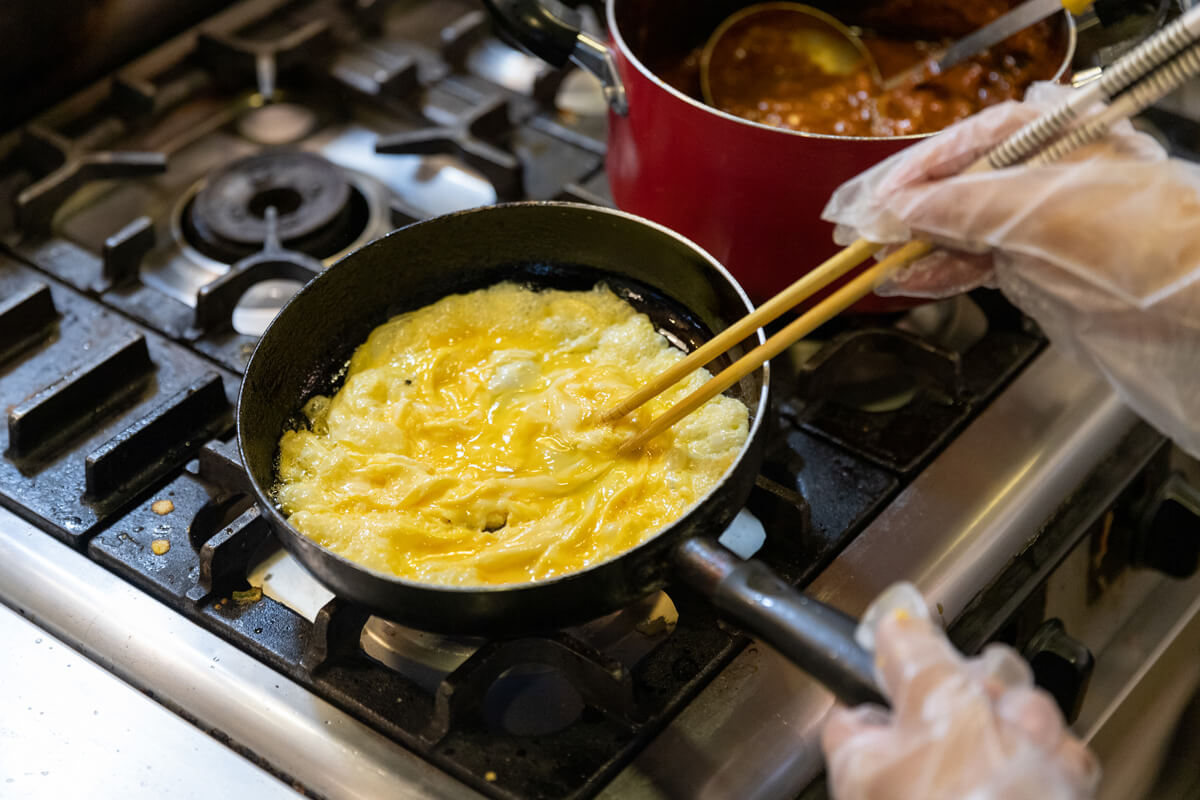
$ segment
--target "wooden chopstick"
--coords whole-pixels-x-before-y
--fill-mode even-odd
[[[882,246],[860,238],[806,274],[758,308],[738,321],[632,393],[602,415],[603,422],[621,418],[717,357],[754,333],[759,328],[773,321],[815,293],[863,262],[879,250]]]
[[[618,451],[623,454],[634,451],[763,364],[871,292],[880,282],[894,271],[931,251],[934,245],[924,240],[913,240],[861,273],[766,341],[702,385],[652,421],[649,425],[622,444]]]

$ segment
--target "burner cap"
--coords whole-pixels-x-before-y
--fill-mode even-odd
[[[349,184],[338,168],[324,158],[300,151],[280,150],[261,153],[233,162],[211,175],[206,185],[194,199],[191,223],[203,239],[232,242],[242,245],[262,245],[266,235],[265,213],[268,207],[275,206],[278,217],[278,235],[283,244],[306,237],[331,224],[345,211],[351,195]]]

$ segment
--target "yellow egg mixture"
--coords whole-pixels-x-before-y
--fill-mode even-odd
[[[449,298],[383,323],[352,355],[342,388],[332,398],[314,397],[304,408],[311,429],[286,432],[282,437],[276,500],[297,529],[331,550],[362,565],[410,579],[441,584],[488,585],[520,583],[572,572],[627,551],[682,515],[730,467],[748,434],[748,408],[733,398],[718,396],[634,455],[617,455],[618,446],[648,421],[710,377],[702,369],[617,423],[598,423],[599,414],[684,355],[656,332],[650,320],[602,285],[588,292],[536,291],[507,283]]]

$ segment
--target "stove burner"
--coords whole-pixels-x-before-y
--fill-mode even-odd
[[[409,628],[372,616],[362,628],[358,644],[369,657],[408,678],[428,692],[441,696],[452,686],[461,698],[445,708],[440,721],[427,732],[435,740],[442,736],[462,697],[470,697],[490,728],[518,735],[546,735],[563,729],[577,721],[590,701],[601,709],[617,716],[634,713],[625,684],[609,671],[613,668],[624,675],[669,635],[678,621],[679,613],[668,596],[661,591],[626,608],[548,637],[490,641],[482,638],[446,636]]]
[[[377,617],[371,617],[363,628],[359,643],[365,653],[375,660],[407,676],[430,691],[488,641],[484,638],[435,634],[408,627]],[[662,591],[622,609],[567,630],[598,651],[603,651],[627,666],[632,666],[675,627],[679,615],[671,599]]]
[[[963,354],[984,338],[988,331],[988,318],[982,309],[967,295],[959,295],[949,299],[916,307],[908,312],[897,324],[897,329],[910,333],[947,351]]]
[[[868,413],[883,413],[898,410],[907,406],[914,400],[919,388],[917,377],[909,365],[898,355],[888,352],[868,352],[861,352],[858,357],[848,364],[834,380],[834,395],[842,405]]]
[[[284,247],[322,259],[339,251],[358,235],[365,212],[365,201],[350,185],[345,175],[333,164],[320,156],[293,150],[273,150],[240,159],[215,172],[194,199],[185,217],[185,234],[194,246],[205,254],[226,262],[235,261],[259,250],[267,237],[266,209],[274,206],[278,216],[278,235]]]
[[[244,244],[259,244],[265,239],[265,209],[274,204],[279,214],[279,234],[282,241],[287,242],[310,234],[333,221],[344,208],[349,198],[349,186],[343,175],[329,162],[317,156],[294,151],[274,151],[238,160],[216,173],[197,197],[193,211],[193,221],[198,230]]]
[[[486,639],[475,637],[455,637],[426,632],[403,626],[373,615],[364,626],[360,638],[360,645],[365,653],[380,663],[409,677],[427,691],[433,692],[445,677],[456,669],[485,643]]]
[[[520,736],[548,735],[564,729],[581,718],[586,707],[582,695],[573,685],[571,676],[561,669],[534,663],[517,665],[502,673],[492,684],[483,697],[481,713],[489,728]]]

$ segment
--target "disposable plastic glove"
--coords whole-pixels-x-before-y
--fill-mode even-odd
[[[900,243],[919,236],[943,247],[898,273],[878,293],[940,298],[983,285],[996,287],[1039,324],[1054,343],[1100,371],[1133,409],[1194,456],[1200,456],[1200,166],[1170,159],[1151,137],[1136,132],[1128,122],[1119,124],[1105,140],[1077,151],[1061,162],[1036,168],[1019,166],[987,173],[955,175],[994,145],[1062,98],[1065,87],[1036,83],[1023,102],[996,105],[896,155],[838,188],[823,215],[838,224],[836,239],[844,245],[859,236],[881,243]]]
[[[832,797],[839,800],[1081,800],[1092,797],[1099,778],[1099,766],[1089,751],[1066,729],[1061,713],[1049,695],[1033,686],[1029,667],[1009,646],[991,645],[977,658],[966,659],[953,648],[940,629],[930,622],[915,588],[905,584],[885,592],[870,613],[878,620],[874,631],[876,668],[882,687],[892,705],[891,712],[875,706],[835,709],[824,730],[823,742]]]

